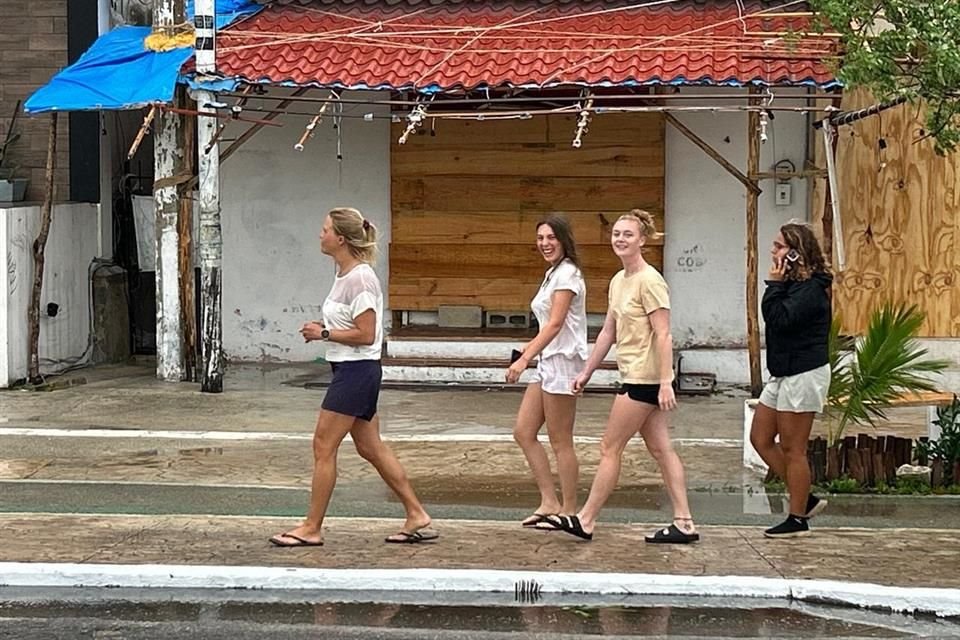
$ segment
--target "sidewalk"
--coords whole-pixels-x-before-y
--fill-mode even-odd
[[[339,460],[340,476],[322,548],[276,549],[266,539],[296,524],[305,505],[311,464],[310,441],[322,392],[303,388],[322,367],[231,367],[223,395],[200,394],[196,385],[158,383],[150,366],[126,366],[76,371],[85,383],[50,392],[0,391],[0,584],[44,586],[218,587],[417,591],[512,591],[518,581],[535,580],[545,592],[747,596],[797,599],[960,616],[960,546],[947,511],[958,509],[957,501],[843,497],[815,525],[814,537],[790,541],[763,539],[762,529],[781,518],[782,498],[753,493],[760,478],[740,468],[743,393],[733,388],[709,397],[681,398],[670,432],[685,463],[703,542],[687,547],[650,546],[642,538],[667,518],[658,470],[639,441],[628,446],[621,481],[591,544],[560,533],[523,530],[516,521],[537,503],[536,490],[511,432],[521,395],[515,391],[387,390],[381,400],[382,429],[435,518],[441,540],[431,545],[387,545],[382,540],[402,523],[382,516],[399,512],[375,472],[345,443]],[[583,500],[598,461],[598,445],[612,397],[605,393],[581,398],[576,430]],[[897,410],[889,427],[901,434],[924,431],[923,410]]]
[[[899,529],[817,529],[813,537],[796,540],[766,540],[757,528],[701,527],[702,542],[688,546],[650,546],[642,539],[655,525],[601,525],[593,542],[585,543],[560,532],[528,531],[515,524],[472,521],[437,521],[434,528],[442,535],[435,544],[387,545],[381,539],[398,528],[400,520],[333,518],[326,523],[324,547],[285,549],[271,547],[266,538],[295,524],[298,520],[238,517],[112,516],[0,514],[4,543],[0,548],[0,564],[0,573],[0,582],[9,586],[43,586],[210,587],[409,590],[511,590],[517,581],[536,578],[547,592],[569,592],[786,597],[960,615],[960,551],[954,531]]]

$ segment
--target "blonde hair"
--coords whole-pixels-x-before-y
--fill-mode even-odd
[[[370,265],[374,265],[377,258],[377,232],[375,226],[361,214],[358,209],[346,207],[339,207],[329,211],[328,215],[331,219],[332,229],[336,235],[343,237],[352,255],[359,260]]]
[[[631,220],[637,222],[642,235],[650,239],[659,237],[659,233],[657,232],[653,215],[645,210],[637,209],[632,209],[629,213],[621,215],[617,220],[617,222],[624,220]]]

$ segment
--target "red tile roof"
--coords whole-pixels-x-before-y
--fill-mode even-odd
[[[822,60],[832,52],[833,43],[821,37],[782,37],[777,34],[802,31],[808,19],[801,12],[806,3],[794,2],[776,5],[755,0],[653,0],[626,2],[622,0],[489,0],[282,0],[268,4],[260,13],[223,31],[218,41],[217,65],[220,73],[247,81],[346,88],[441,89],[473,89],[478,87],[661,84],[709,84],[832,85],[835,79]]]

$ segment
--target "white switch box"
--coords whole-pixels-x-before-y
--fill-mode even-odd
[[[791,204],[792,196],[792,188],[790,183],[777,183],[775,193],[775,203],[779,206],[787,206]]]

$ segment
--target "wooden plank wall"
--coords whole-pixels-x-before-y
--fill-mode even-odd
[[[609,114],[594,117],[581,150],[571,148],[576,119],[570,116],[537,117],[529,120],[439,121],[410,137],[404,146],[396,142],[406,125],[394,123],[392,134],[392,233],[389,287],[390,305],[393,310],[435,310],[440,304],[475,304],[494,311],[526,310],[547,266],[535,246],[535,223],[549,212],[564,212],[572,222],[588,288],[588,311],[604,313],[608,280],[620,267],[609,246],[609,231],[618,216],[632,208],[645,208],[657,217],[658,229],[663,229],[664,187],[664,124],[661,114]],[[646,259],[662,269],[662,238],[649,246]]]
[[[918,141],[924,129],[923,115],[916,107],[902,106],[841,129],[838,145],[838,172],[847,270],[838,276],[835,288],[835,308],[843,315],[845,331],[860,334],[866,329],[871,311],[888,300],[917,304],[927,317],[921,332],[924,337],[960,337],[960,193],[960,155],[938,157],[930,140]],[[858,109],[876,103],[866,92],[858,91],[845,96],[842,109]],[[814,198],[814,217],[818,225],[822,215],[822,197]],[[887,148],[880,149],[881,137]]]

